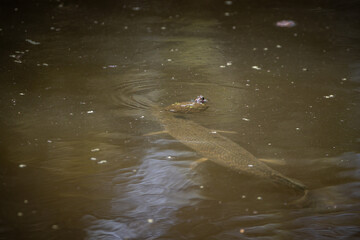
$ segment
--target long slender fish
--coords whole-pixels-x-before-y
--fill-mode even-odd
[[[165,129],[164,131],[185,145],[189,147],[204,157],[220,165],[228,168],[240,173],[244,173],[268,179],[278,184],[287,186],[306,195],[307,191],[307,187],[303,184],[295,180],[288,178],[259,160],[253,155],[242,147],[229,139],[202,126],[190,120],[175,117],[174,114],[155,107],[152,112],[152,113]]]

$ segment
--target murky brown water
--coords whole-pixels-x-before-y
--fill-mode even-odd
[[[21,2],[8,0],[0,3],[0,77],[1,81],[0,108],[0,154],[0,239],[353,239],[360,238],[360,178],[359,131],[360,31],[358,1],[316,1],[303,1],[297,4],[290,1],[90,1],[51,1]],[[293,196],[290,190],[254,177],[244,176],[210,162],[203,163],[193,170],[189,166],[201,156],[168,135],[142,136],[147,133],[161,130],[162,126],[151,116],[151,107],[191,99],[200,93],[210,99],[210,109],[187,117],[210,129],[236,131],[226,136],[260,158],[283,159],[286,165],[271,165],[274,169],[307,185],[310,189],[308,203],[298,206],[287,205]],[[292,28],[275,27],[275,23],[281,20],[294,20],[297,25]]]

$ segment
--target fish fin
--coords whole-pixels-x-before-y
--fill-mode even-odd
[[[209,159],[207,158],[201,158],[197,160],[196,161],[191,163],[191,168],[194,169],[201,163],[206,161]]]
[[[284,165],[286,164],[285,160],[281,159],[269,159],[259,158],[259,160],[265,163],[267,163],[277,165]]]
[[[151,136],[160,134],[169,133],[165,130],[162,131],[152,132],[142,135],[145,136]]]
[[[237,134],[237,132],[235,131],[219,130],[212,130],[209,132],[214,133],[226,133],[233,134]]]

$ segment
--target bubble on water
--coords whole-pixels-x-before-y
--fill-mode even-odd
[[[161,30],[166,30],[166,28],[167,27],[163,26],[162,25]]]
[[[246,121],[250,121],[250,119],[246,118],[242,118],[242,120]]]
[[[33,45],[40,45],[40,42],[37,42],[33,40],[29,39],[25,39],[25,41]]]
[[[221,68],[225,68],[227,66],[223,65],[218,66]]]
[[[271,144],[273,143],[268,143],[269,146],[273,145]]]
[[[202,185],[199,187],[202,189],[205,187]]]
[[[225,12],[224,15],[225,16],[230,16],[230,13],[229,12]]]
[[[23,92],[19,93],[19,95],[24,96],[25,94],[26,93],[21,93]]]
[[[282,48],[282,46],[280,45],[276,45],[276,48]]]
[[[258,195],[257,200],[262,200],[262,198],[263,197],[259,196]]]
[[[107,160],[102,160],[97,163],[99,164],[103,164],[107,163]]]
[[[47,140],[48,143],[52,143],[52,140]]]
[[[91,114],[95,112],[92,110],[87,111],[88,114]]]
[[[255,165],[249,164],[248,167],[253,167]]]
[[[261,70],[261,68],[257,66],[252,66],[252,69],[259,70]]]
[[[235,30],[236,28],[236,26],[232,26],[232,29]]]
[[[245,199],[246,197],[246,195],[242,195],[242,199]]]
[[[95,148],[90,150],[92,151],[90,152],[97,152],[101,150],[99,148]]]
[[[168,159],[171,159],[173,157],[171,156],[167,156]]]
[[[28,165],[25,164],[19,164],[19,168],[24,168]]]
[[[91,157],[90,160],[95,161],[98,159],[95,157]]]
[[[226,63],[227,66],[231,66],[232,64],[232,62],[230,61]]]
[[[23,215],[23,213],[22,212],[18,212],[17,215],[18,217],[22,217]]]
[[[155,221],[152,219],[148,219],[147,222],[149,223],[153,223]]]

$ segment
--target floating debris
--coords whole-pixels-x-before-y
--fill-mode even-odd
[[[296,23],[294,21],[290,20],[283,20],[276,22],[276,26],[278,27],[287,28],[291,28],[296,26]]]
[[[24,96],[26,94],[24,93],[19,93],[19,95]]]
[[[92,110],[87,111],[88,114],[91,114],[95,112]]]
[[[173,157],[171,156],[167,156],[168,159],[171,159]]]
[[[240,233],[242,234],[246,231],[244,229],[240,229]]]
[[[331,94],[330,95],[324,96],[324,98],[329,99],[330,98],[334,98],[335,96]]]
[[[90,150],[92,151],[90,152],[97,152],[101,150],[99,148],[95,148]]]
[[[147,222],[149,223],[153,223],[155,221],[152,219],[148,219]]]
[[[40,42],[37,42],[30,39],[25,39],[25,41],[33,45],[40,45]]]
[[[102,160],[97,163],[99,164],[103,164],[107,163],[107,160]]]
[[[262,200],[262,197],[260,196],[256,198],[258,199],[256,200]]]
[[[253,165],[251,164],[249,164],[248,167],[253,167]]]
[[[232,62],[230,61],[226,63],[227,66],[231,66],[232,64]]]
[[[28,166],[25,164],[19,164],[19,168],[24,168]]]
[[[95,157],[91,157],[90,160],[95,161],[98,159]]]
[[[261,68],[257,66],[252,66],[252,69],[259,70],[261,70]]]
[[[223,65],[218,66],[221,68],[225,68],[227,66]]]
[[[199,187],[202,189],[205,187],[202,185]]]
[[[250,119],[246,118],[242,118],[242,120],[246,121],[250,121]]]

